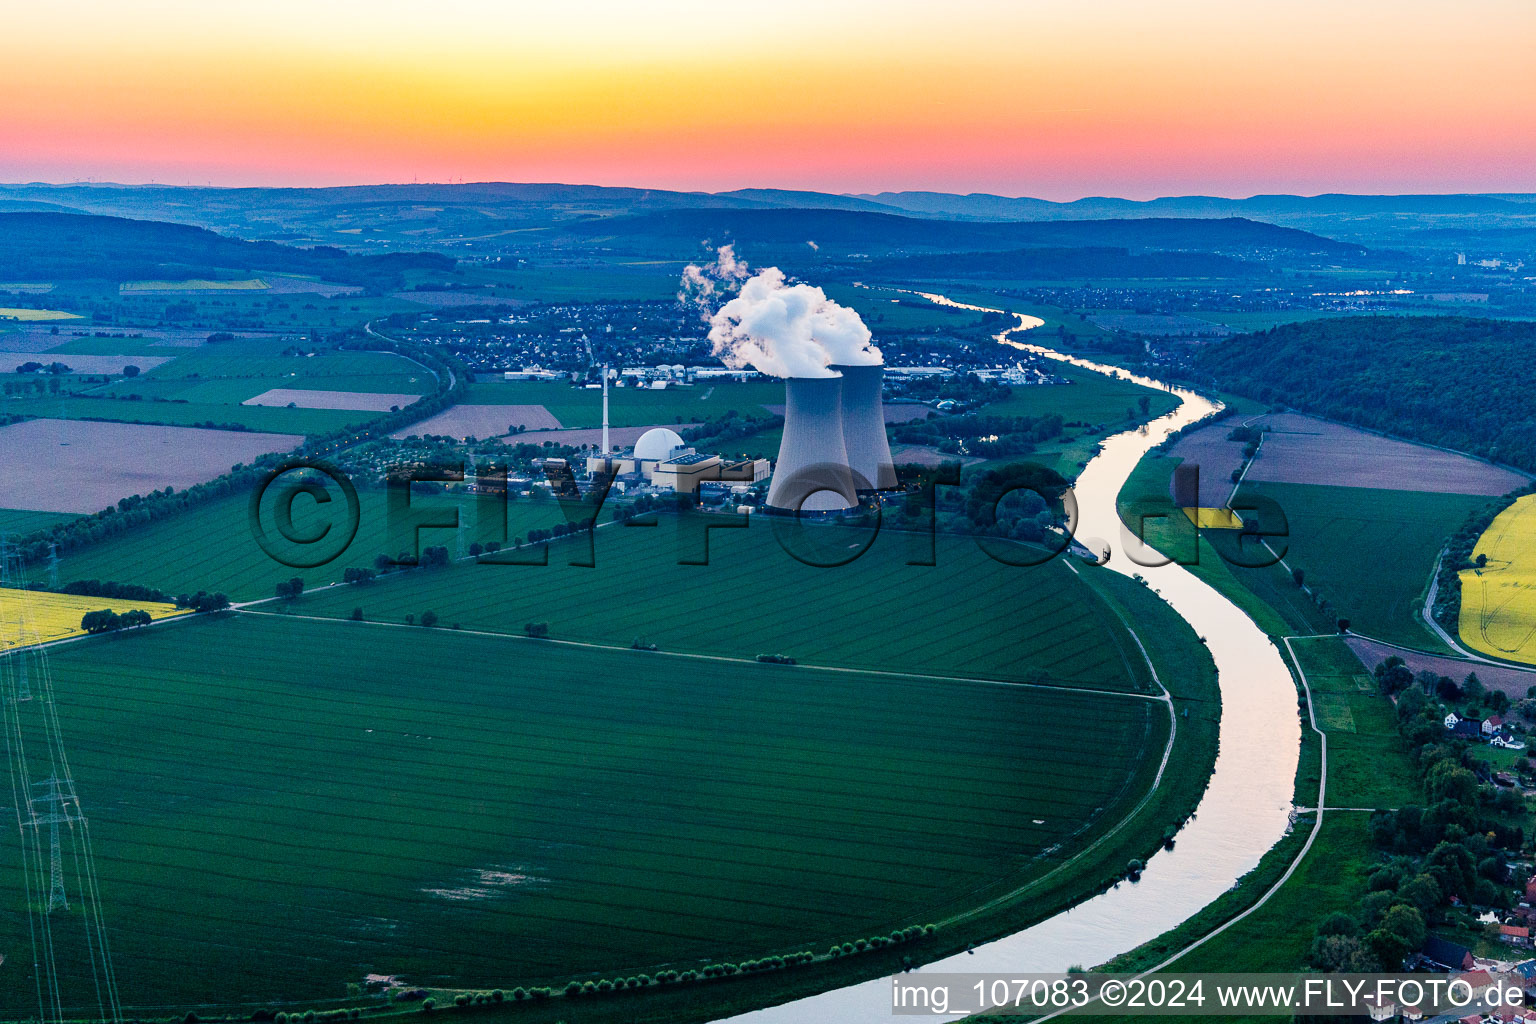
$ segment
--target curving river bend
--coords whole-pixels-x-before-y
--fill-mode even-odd
[[[1019,324],[996,337],[1000,343],[1172,393],[1182,401],[1176,409],[1146,426],[1108,438],[1074,483],[1080,513],[1076,537],[1092,551],[1110,550],[1109,568],[1128,576],[1140,573],[1207,642],[1218,671],[1222,704],[1220,747],[1211,779],[1193,818],[1179,834],[1176,847],[1152,855],[1138,884],[1123,884],[1026,929],[921,968],[939,972],[1060,972],[1075,964],[1093,966],[1129,950],[1181,923],[1230,888],[1284,835],[1289,822],[1300,741],[1295,689],[1288,669],[1266,635],[1236,606],[1180,565],[1143,568],[1126,557],[1127,544],[1137,544],[1119,522],[1116,497],[1140,458],[1172,432],[1216,412],[1221,406],[1193,392],[1013,338],[1044,322],[1018,313]],[[890,981],[882,977],[727,1019],[734,1024],[889,1023]],[[916,293],[933,302],[981,312],[1006,312],[957,302],[938,294]]]

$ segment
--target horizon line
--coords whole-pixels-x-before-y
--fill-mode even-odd
[[[1226,195],[1200,192],[1165,194],[1143,199],[1101,194],[1084,195],[1074,199],[1059,200],[1030,195],[1009,195],[985,191],[959,192],[940,189],[888,189],[877,192],[845,192],[763,185],[752,185],[714,191],[649,185],[605,185],[586,182],[487,180],[468,181],[356,182],[341,184],[233,184],[147,181],[137,182],[78,179],[66,181],[0,181],[0,188],[61,188],[84,187],[135,189],[144,188],[269,191],[293,190],[320,191],[354,188],[375,188],[515,186],[608,189],[718,197],[754,192],[798,193],[839,198],[874,200],[878,197],[921,194],[967,198],[983,198],[1032,202],[1060,206],[1102,200],[1141,204],[1184,199],[1202,199],[1229,202],[1241,202],[1270,198],[1320,199],[1334,197],[1361,198],[1503,198],[1511,196],[1536,196],[1536,191],[1352,192],[1261,192],[1244,195]]]

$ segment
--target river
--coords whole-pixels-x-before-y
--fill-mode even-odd
[[[1207,643],[1218,670],[1222,707],[1219,751],[1210,783],[1172,850],[1159,850],[1148,861],[1139,884],[1126,883],[1023,930],[920,968],[925,971],[977,973],[1060,972],[1073,965],[1096,966],[1178,925],[1226,891],[1282,837],[1289,826],[1301,734],[1293,681],[1275,645],[1239,608],[1182,566],[1142,567],[1126,557],[1127,544],[1136,545],[1119,520],[1115,499],[1139,459],[1171,432],[1213,414],[1221,406],[1193,392],[1016,339],[1044,321],[1014,313],[1020,324],[996,336],[999,343],[1170,392],[1182,401],[1176,409],[1146,425],[1108,438],[1074,483],[1079,509],[1077,536],[1092,551],[1110,550],[1108,568],[1129,576],[1140,573]],[[730,1018],[731,1024],[855,1024],[891,1021],[890,981],[883,977]],[[938,294],[916,293],[936,303],[984,312],[1005,312],[956,302]]]

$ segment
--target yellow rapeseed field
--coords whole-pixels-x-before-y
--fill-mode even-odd
[[[1536,664],[1536,495],[1524,496],[1498,516],[1479,539],[1474,549],[1474,557],[1487,556],[1484,567],[1461,572],[1462,595],[1458,629],[1462,641],[1479,652],[1510,660]]]
[[[79,319],[80,315],[58,310],[51,310],[5,307],[0,307],[0,320],[9,319],[19,321],[41,321]]]
[[[118,613],[140,608],[156,619],[188,614],[187,610],[177,608],[171,604],[99,598],[5,588],[0,590],[0,650],[46,642],[82,634],[81,619],[88,612],[107,608]]]
[[[1187,507],[1182,510],[1198,529],[1218,529],[1239,530],[1243,528],[1243,520],[1230,508],[1199,508]]]

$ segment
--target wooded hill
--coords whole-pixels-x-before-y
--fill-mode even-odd
[[[1196,368],[1224,389],[1395,435],[1458,449],[1536,472],[1536,328],[1536,323],[1460,317],[1380,317],[1326,319],[1286,325],[1208,346],[1196,358]]]
[[[396,253],[354,256],[334,247],[299,248],[272,242],[248,242],[188,225],[79,214],[42,212],[0,213],[0,281],[105,280],[115,282],[152,279],[226,279],[241,273],[274,272],[314,276],[333,282],[380,287],[396,286],[407,269],[451,270],[457,261],[436,253]]]
[[[930,220],[874,212],[821,209],[732,210],[728,209],[678,209],[651,214],[567,223],[558,229],[573,236],[637,239],[744,241],[801,245],[809,241],[839,249],[920,248],[960,251],[1032,246],[1078,247],[1108,246],[1138,249],[1237,252],[1279,250],[1347,256],[1365,253],[1363,247],[1302,231],[1234,217],[1215,219],[1148,218],[1111,220],[1001,223]]]

